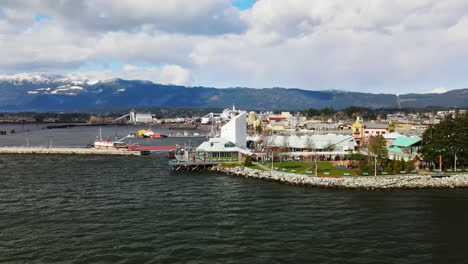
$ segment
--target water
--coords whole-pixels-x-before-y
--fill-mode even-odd
[[[0,262],[11,263],[467,263],[468,190],[380,191],[339,191],[293,186],[214,173],[171,173],[168,169],[166,155],[161,154],[150,157],[37,156],[0,155]],[[65,129],[54,133],[71,135],[77,145],[81,134],[91,134],[95,127],[77,131]],[[44,132],[38,131],[37,138]]]

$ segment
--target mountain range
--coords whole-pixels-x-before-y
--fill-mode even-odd
[[[394,95],[339,91],[335,90],[315,91],[297,89],[275,88],[254,89],[250,88],[225,88],[189,87],[159,84],[147,81],[114,79],[102,81],[91,80],[63,75],[43,74],[20,74],[0,77],[0,111],[68,111],[77,110],[134,107],[188,107],[221,108],[230,106],[234,101],[239,108],[261,110],[301,110],[313,108],[333,107],[337,110],[352,106],[359,106],[373,108],[398,108],[435,106],[461,108],[468,106],[468,89],[461,89],[453,90],[443,93],[413,94]]]

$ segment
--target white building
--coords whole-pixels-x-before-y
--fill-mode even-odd
[[[246,120],[247,116],[247,112],[241,112],[235,116],[227,123],[221,128],[221,134],[220,138],[234,143],[237,147],[245,149],[247,142],[247,125]]]
[[[221,129],[221,134],[219,138],[210,138],[209,141],[204,142],[196,149],[200,156],[202,156],[209,160],[238,160],[240,153],[247,155],[252,153],[246,149],[247,141],[247,127],[246,122],[247,112],[241,112],[235,116],[226,124]]]
[[[137,123],[151,123],[153,122],[153,118],[152,114],[141,114],[137,113],[135,118]]]
[[[330,152],[344,153],[350,150],[354,150],[355,145],[354,141],[354,137],[351,135],[343,135],[329,134],[325,135],[315,134],[317,135],[297,136],[273,136],[271,142],[271,146],[276,147],[286,147],[292,149],[308,151],[312,151],[323,152],[323,151]]]

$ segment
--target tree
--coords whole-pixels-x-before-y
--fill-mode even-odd
[[[263,129],[261,124],[255,127],[255,131],[259,134],[262,134]]]
[[[314,153],[312,156],[312,160],[308,161],[307,163],[310,167],[314,168],[316,175],[317,173],[317,168],[318,164],[317,163],[315,143],[314,142],[310,136],[307,136],[305,142],[305,143],[307,150]]]
[[[464,114],[456,114],[455,116],[449,115],[443,119],[440,123],[430,127],[424,132],[422,141],[423,145],[421,151],[425,161],[432,163],[433,167],[438,164],[440,155],[442,156],[442,162],[444,167],[451,167],[454,165],[455,155],[462,164],[468,160],[468,134],[467,130],[468,124],[468,115]]]
[[[280,149],[281,153],[283,152],[285,152],[289,151],[289,141],[288,136],[284,135],[283,136]],[[283,159],[283,155],[281,154],[280,157],[280,167],[282,170]]]
[[[388,157],[388,150],[386,146],[386,142],[385,138],[381,135],[377,135],[377,136],[371,138],[371,139],[367,148],[367,149],[369,153],[369,159],[368,163],[372,165],[375,161],[374,160],[376,157],[379,170],[382,171],[384,170],[384,164],[385,166],[388,162],[387,163]],[[374,167],[372,171],[376,170],[374,169]]]
[[[251,156],[247,155],[244,161],[244,166],[247,167],[248,167],[252,166],[252,163]]]
[[[358,152],[356,153],[351,151],[349,155],[348,153],[347,159],[352,160],[357,162],[359,166],[359,174],[368,173],[371,171],[371,170],[368,157],[367,157],[363,154]]]
[[[385,138],[381,135],[374,136],[376,137],[371,138],[368,148],[369,153],[370,153],[379,158],[388,158],[388,150],[386,146],[386,142]]]

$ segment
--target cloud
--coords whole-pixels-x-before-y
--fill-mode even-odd
[[[233,6],[233,0],[166,1],[160,0],[85,0],[81,1],[63,0],[3,0],[0,24],[0,73],[11,73],[45,71],[75,72],[79,70],[104,78],[108,76],[135,79],[143,79],[162,82],[223,87],[232,86],[264,87],[281,86],[316,90],[333,89],[391,93],[426,92],[441,83],[450,87],[466,87],[465,77],[468,64],[468,2],[461,0],[397,0],[393,1],[375,0],[342,1],[338,0],[258,0],[251,8],[241,11]],[[87,65],[94,64],[106,65],[119,60],[125,67],[111,70],[97,71],[86,70]],[[35,19],[40,15],[51,19]]]
[[[168,84],[182,85],[189,86],[190,84],[190,80],[191,76],[189,71],[177,65],[167,65],[162,69],[160,77],[160,82]]]
[[[444,87],[439,87],[441,88],[437,88],[431,91],[430,93],[435,93],[440,94],[445,93],[451,90]]]
[[[166,65],[161,68],[155,67],[146,67],[127,64],[122,69],[116,70],[94,71],[90,71],[76,72],[72,74],[72,77],[78,77],[82,79],[87,79],[93,81],[114,79],[116,78],[132,80],[143,80],[157,83],[190,86],[191,78],[191,74],[189,70],[177,65]]]
[[[77,30],[85,30],[93,32],[122,31],[132,31],[151,28],[157,31],[164,31],[172,33],[199,34],[209,34],[240,33],[246,29],[246,25],[240,18],[240,11],[232,6],[230,0],[199,0],[195,1],[177,0],[121,0],[117,1],[111,0],[62,0],[58,2],[54,0],[16,0],[12,1],[6,0],[3,9],[7,20],[27,22],[35,20],[38,13],[59,21],[67,27]]]

